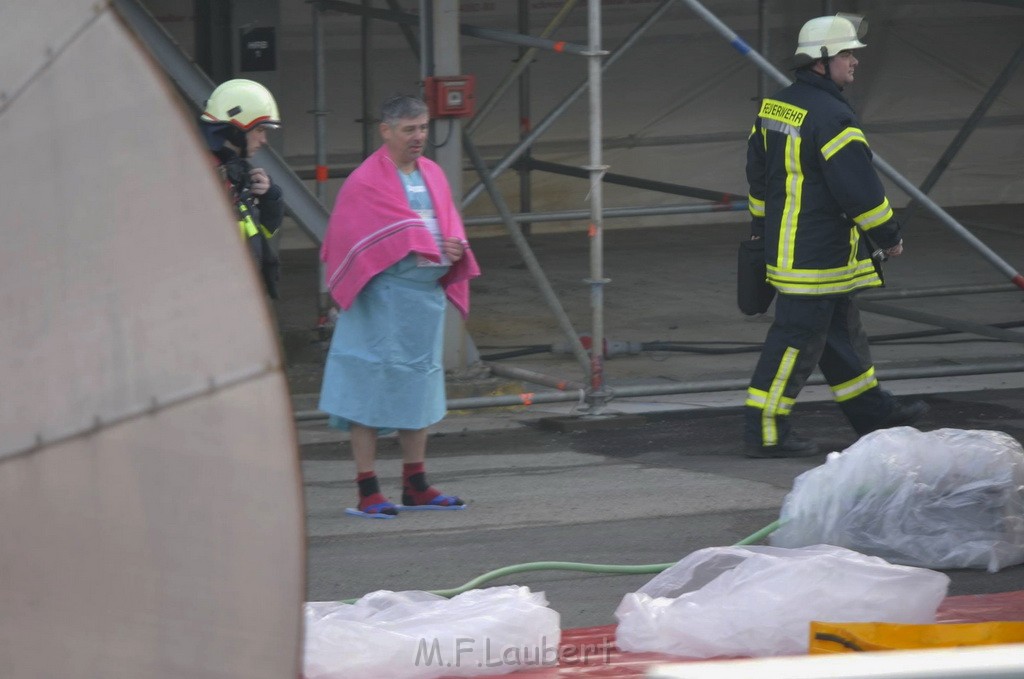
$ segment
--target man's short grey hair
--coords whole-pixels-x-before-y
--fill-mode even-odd
[[[381,121],[389,125],[395,125],[399,120],[406,119],[417,118],[428,113],[428,108],[424,101],[416,97],[405,95],[398,95],[389,98],[383,102],[381,110]]]

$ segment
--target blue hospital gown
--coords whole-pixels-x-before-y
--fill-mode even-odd
[[[372,278],[358,295],[350,308],[339,312],[326,362],[319,404],[320,410],[331,415],[331,425],[346,431],[351,423],[379,429],[383,433],[396,429],[422,429],[441,420],[446,412],[445,380],[442,360],[446,296],[438,281],[448,270],[447,266],[423,266],[417,255],[411,254]],[[403,177],[411,207],[418,210],[430,210],[430,198],[417,172]]]

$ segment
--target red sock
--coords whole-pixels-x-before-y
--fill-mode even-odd
[[[427,504],[442,493],[428,484],[425,477],[424,462],[403,464],[403,504],[410,505],[418,505]]]
[[[358,509],[363,512],[370,506],[389,502],[385,496],[381,493],[378,480],[374,472],[362,472],[357,475],[356,480],[359,490],[359,500]],[[385,511],[381,513],[396,513],[393,511]]]

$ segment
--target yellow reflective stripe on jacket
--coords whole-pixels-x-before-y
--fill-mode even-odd
[[[755,123],[752,127],[751,131],[748,135],[748,141],[759,132],[758,125]],[[761,127],[760,132],[762,144],[766,149],[767,144],[765,132],[765,128]]]
[[[852,142],[859,141],[867,145],[867,141],[862,131],[859,128],[849,127],[843,130],[824,145],[821,149],[822,155],[826,161]]]
[[[786,137],[785,148],[786,186],[786,195],[781,220],[777,256],[777,263],[780,267],[791,268],[795,260],[795,249],[799,215],[801,210],[804,174],[800,160],[801,140],[799,136],[790,135]]]
[[[874,373],[874,367],[871,367],[864,373],[846,382],[831,387],[836,402],[842,402],[850,400],[877,386],[878,382]]]
[[[885,198],[881,204],[874,208],[854,217],[854,222],[866,231],[883,224],[893,218],[894,213],[887,198]]]
[[[849,231],[849,241],[850,247],[848,261],[848,266],[855,266],[857,262],[857,257],[859,249],[860,234],[859,230],[855,228],[851,228]]]
[[[268,240],[272,239],[276,234],[276,232],[272,232],[260,223],[259,226],[259,230],[262,235]]]
[[[789,269],[767,265],[767,280],[782,294],[804,295],[844,294],[863,288],[880,286],[881,282],[873,265],[870,260],[864,259],[842,267],[827,269]]]
[[[257,235],[259,232],[258,228],[254,221],[250,215],[246,215],[244,219],[239,220],[238,224],[240,229],[241,234],[244,238],[248,238]]]
[[[748,209],[751,215],[755,217],[765,217],[765,205],[764,201],[756,198],[752,195],[748,195]]]
[[[236,206],[242,215],[242,219],[239,219],[239,229],[242,233],[242,238],[249,239],[259,234],[259,230],[263,226],[257,226],[256,222],[245,203],[240,203]]]

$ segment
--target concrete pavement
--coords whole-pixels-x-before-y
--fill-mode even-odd
[[[307,507],[309,600],[342,600],[380,589],[444,589],[456,587],[484,573],[511,564],[539,561],[567,561],[604,564],[658,564],[676,561],[698,548],[733,544],[775,520],[795,476],[823,462],[824,455],[806,459],[754,460],[743,457],[737,442],[742,410],[735,406],[665,409],[645,415],[642,425],[555,433],[537,426],[543,412],[502,414],[503,428],[480,428],[456,415],[429,442],[429,473],[436,485],[469,501],[467,511],[407,513],[394,520],[364,520],[342,514],[355,498],[354,469],[338,440],[302,445]],[[649,580],[649,575],[601,575],[568,571],[542,571],[496,580],[488,584],[522,584],[545,592],[566,628],[611,624],[620,598]],[[931,392],[918,385],[933,409],[919,428],[994,428],[1024,438],[1024,385],[1019,375],[1000,376],[1013,388]],[[828,450],[841,450],[856,440],[833,403],[804,401],[794,412],[802,433],[816,438]],[[950,571],[951,595],[1024,589],[1024,565],[991,574],[980,571]],[[379,470],[384,491],[395,497],[400,483],[397,441],[387,439],[382,446]]]
[[[320,421],[298,422],[307,505],[308,600],[342,600],[380,589],[448,589],[507,564],[550,560],[610,564],[657,564],[677,561],[698,548],[733,544],[777,519],[782,502],[798,474],[824,462],[824,455],[801,460],[752,460],[743,456],[741,446],[742,390],[612,399],[606,414],[621,416],[619,425],[554,431],[540,426],[545,418],[573,418],[581,413],[575,402],[454,413],[433,428],[428,447],[428,475],[434,484],[469,501],[468,511],[406,514],[389,521],[357,519],[342,513],[355,499],[354,471],[343,436]],[[735,310],[732,261],[742,224],[612,232],[606,234],[608,276],[608,338],[635,341],[673,341],[695,346],[697,351],[650,351],[607,359],[605,367],[609,387],[748,378],[770,317],[743,317]],[[485,275],[475,284],[469,331],[482,354],[560,342],[559,331],[507,240],[487,238],[473,243]],[[998,429],[1024,441],[1024,372],[884,381],[898,395],[922,395],[933,407],[919,428]],[[961,334],[907,337],[927,327],[903,319],[864,313],[879,372],[911,368],[938,370],[1024,361],[1024,345]],[[285,251],[285,299],[277,305],[296,410],[314,409],[324,348],[314,335],[313,251]],[[1004,283],[1000,275],[952,236],[919,216],[907,236],[908,254],[891,265],[891,289]],[[617,602],[652,576],[614,576],[547,570],[499,580],[489,584],[523,584],[545,592],[567,628],[613,623]],[[579,332],[588,332],[586,241],[582,234],[552,234],[531,239],[538,257]],[[1021,320],[1021,292],[911,298],[891,304],[986,324],[1013,324]],[[793,414],[795,426],[828,450],[842,450],[856,441],[825,387],[806,387]],[[1024,262],[1024,239],[1014,227],[1015,208],[963,210],[965,223],[1011,262]],[[1024,566],[995,573],[952,571],[952,594],[1024,590]],[[581,380],[580,368],[571,355],[541,350],[501,362],[557,377]],[[397,501],[400,467],[396,440],[383,440],[379,470],[384,491]],[[542,391],[548,388],[502,380],[497,392]]]

